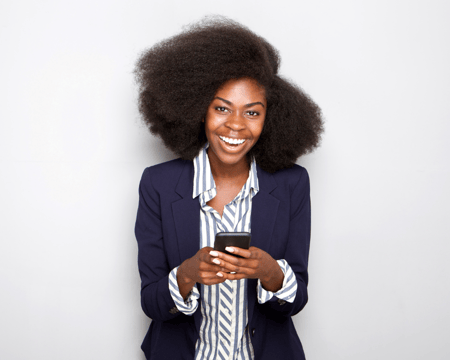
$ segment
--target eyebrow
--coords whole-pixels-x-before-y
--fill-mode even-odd
[[[261,102],[255,102],[251,103],[244,105],[246,108],[251,107],[255,105],[259,104],[265,108],[264,104]],[[229,105],[233,105],[231,104],[233,103],[228,100],[224,99],[220,97],[215,97],[215,98],[220,100],[228,104]]]

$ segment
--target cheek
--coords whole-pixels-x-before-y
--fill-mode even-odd
[[[211,131],[212,124],[211,119],[211,117],[207,114],[204,120],[204,127],[206,134],[210,133]]]
[[[209,132],[210,134],[216,131],[222,124],[222,119],[208,113],[205,118],[204,123],[205,127],[205,131],[208,135]]]
[[[212,119],[206,119],[204,129],[206,137],[209,143],[210,141],[211,143],[211,137],[213,136],[215,129],[214,122],[210,121]]]
[[[252,133],[255,138],[259,138],[262,132],[264,126],[264,122],[256,124],[255,123],[252,127]]]

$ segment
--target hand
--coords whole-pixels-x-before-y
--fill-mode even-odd
[[[177,280],[180,293],[183,297],[185,299],[192,288],[197,282],[206,285],[212,285],[224,282],[227,279],[223,277],[222,273],[225,273],[227,270],[213,262],[213,257],[209,254],[213,249],[210,247],[204,247],[197,252],[194,256],[184,261],[179,267],[177,273]]]
[[[236,255],[242,256],[242,258],[237,257],[217,251],[213,250],[209,254],[214,257],[213,262],[225,270],[221,270],[217,273],[217,277],[221,277],[230,280],[236,280],[245,278],[260,279],[262,286],[269,291],[275,292],[281,289],[284,278],[284,274],[277,262],[266,252],[256,247],[251,246],[248,250],[236,247],[226,247],[227,251]]]

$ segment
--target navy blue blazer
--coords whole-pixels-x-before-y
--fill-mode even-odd
[[[148,359],[194,359],[195,345],[198,338],[201,321],[200,305],[192,317],[178,312],[169,292],[168,281],[169,272],[199,250],[200,228],[200,206],[198,198],[192,199],[194,170],[192,161],[178,159],[144,169],[139,189],[139,205],[135,230],[138,246],[138,263],[141,280],[141,302],[144,313],[153,320],[141,347]],[[301,343],[294,327],[291,317],[299,312],[307,304],[308,260],[311,220],[309,178],[306,169],[296,166],[270,174],[257,167],[260,192],[252,199],[252,213],[251,217],[252,245],[266,251],[275,259],[286,259],[297,277],[298,290],[293,304],[273,298],[263,305],[257,302],[257,279],[248,279],[248,323],[256,360],[273,359],[305,359]]]

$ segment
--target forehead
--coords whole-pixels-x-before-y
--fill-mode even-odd
[[[233,79],[229,80],[220,86],[215,95],[216,97],[220,97],[235,103],[241,102],[245,103],[261,101],[259,102],[266,102],[265,89],[255,80],[251,78],[241,78],[239,79]]]

